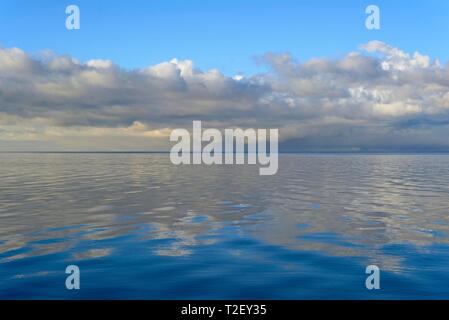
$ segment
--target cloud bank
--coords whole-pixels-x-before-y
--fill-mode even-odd
[[[202,120],[205,127],[223,128],[227,127],[280,128],[281,150],[302,151],[339,151],[362,150],[370,151],[449,150],[449,66],[420,53],[411,54],[379,41],[372,41],[338,59],[314,59],[299,63],[291,55],[269,53],[257,59],[270,71],[246,77],[228,77],[216,70],[203,71],[196,69],[190,60],[173,60],[137,70],[126,70],[108,60],[91,60],[83,63],[71,57],[47,52],[36,58],[17,48],[0,48],[0,150],[167,150],[170,130],[177,127],[190,128],[193,120]]]

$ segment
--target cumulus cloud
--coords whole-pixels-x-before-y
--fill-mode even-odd
[[[83,63],[69,56],[61,56],[48,52],[37,59],[17,48],[0,48],[0,149],[37,148],[102,150],[107,149],[167,149],[170,129],[180,127],[191,127],[192,120],[202,120],[205,126],[221,128],[230,127],[279,128],[283,148],[290,150],[348,150],[417,149],[448,150],[449,146],[447,139],[449,119],[449,66],[420,53],[408,53],[379,41],[372,41],[338,59],[313,59],[300,63],[288,54],[266,54],[260,59],[268,66],[268,72],[247,77],[239,75],[228,77],[216,70],[203,71],[196,69],[192,61],[175,59],[144,68],[133,70],[124,69],[108,60],[91,60]]]

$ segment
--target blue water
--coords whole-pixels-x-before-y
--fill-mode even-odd
[[[249,165],[219,166],[173,166],[165,154],[0,154],[0,298],[51,299],[296,299],[349,299],[449,298],[449,155],[280,155],[279,171],[276,176],[259,176],[258,167]],[[65,288],[65,267],[75,264],[81,269],[81,289],[70,291]],[[367,290],[365,268],[373,263],[381,269],[380,290]]]

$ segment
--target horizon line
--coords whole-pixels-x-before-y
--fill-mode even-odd
[[[309,151],[301,151],[278,151],[277,154],[411,154],[409,155],[418,154],[434,154],[449,155],[449,150],[409,150],[411,151],[389,150],[343,150],[325,151],[327,150]],[[69,151],[56,151],[52,150],[40,151],[32,151],[0,151],[0,154],[170,154],[172,151],[145,151],[141,150],[121,151],[112,150],[108,151],[90,151],[86,150],[76,151],[73,150]],[[231,152],[222,152],[219,154],[228,154]],[[196,152],[188,152],[191,154],[198,153]],[[232,152],[232,154],[237,154],[237,152]],[[243,152],[244,154],[248,154],[248,152]],[[271,153],[268,150],[267,153]]]

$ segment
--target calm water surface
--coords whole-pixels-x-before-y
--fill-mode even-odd
[[[173,166],[167,154],[0,154],[0,298],[57,298],[61,299],[110,298],[193,299],[198,298],[251,299],[347,298],[368,299],[391,298],[449,298],[449,155],[280,155],[279,173],[275,176],[259,176],[257,166]],[[381,290],[373,292],[365,289],[365,267],[373,263],[381,268]],[[65,290],[65,267],[72,263],[81,268],[81,291]]]

